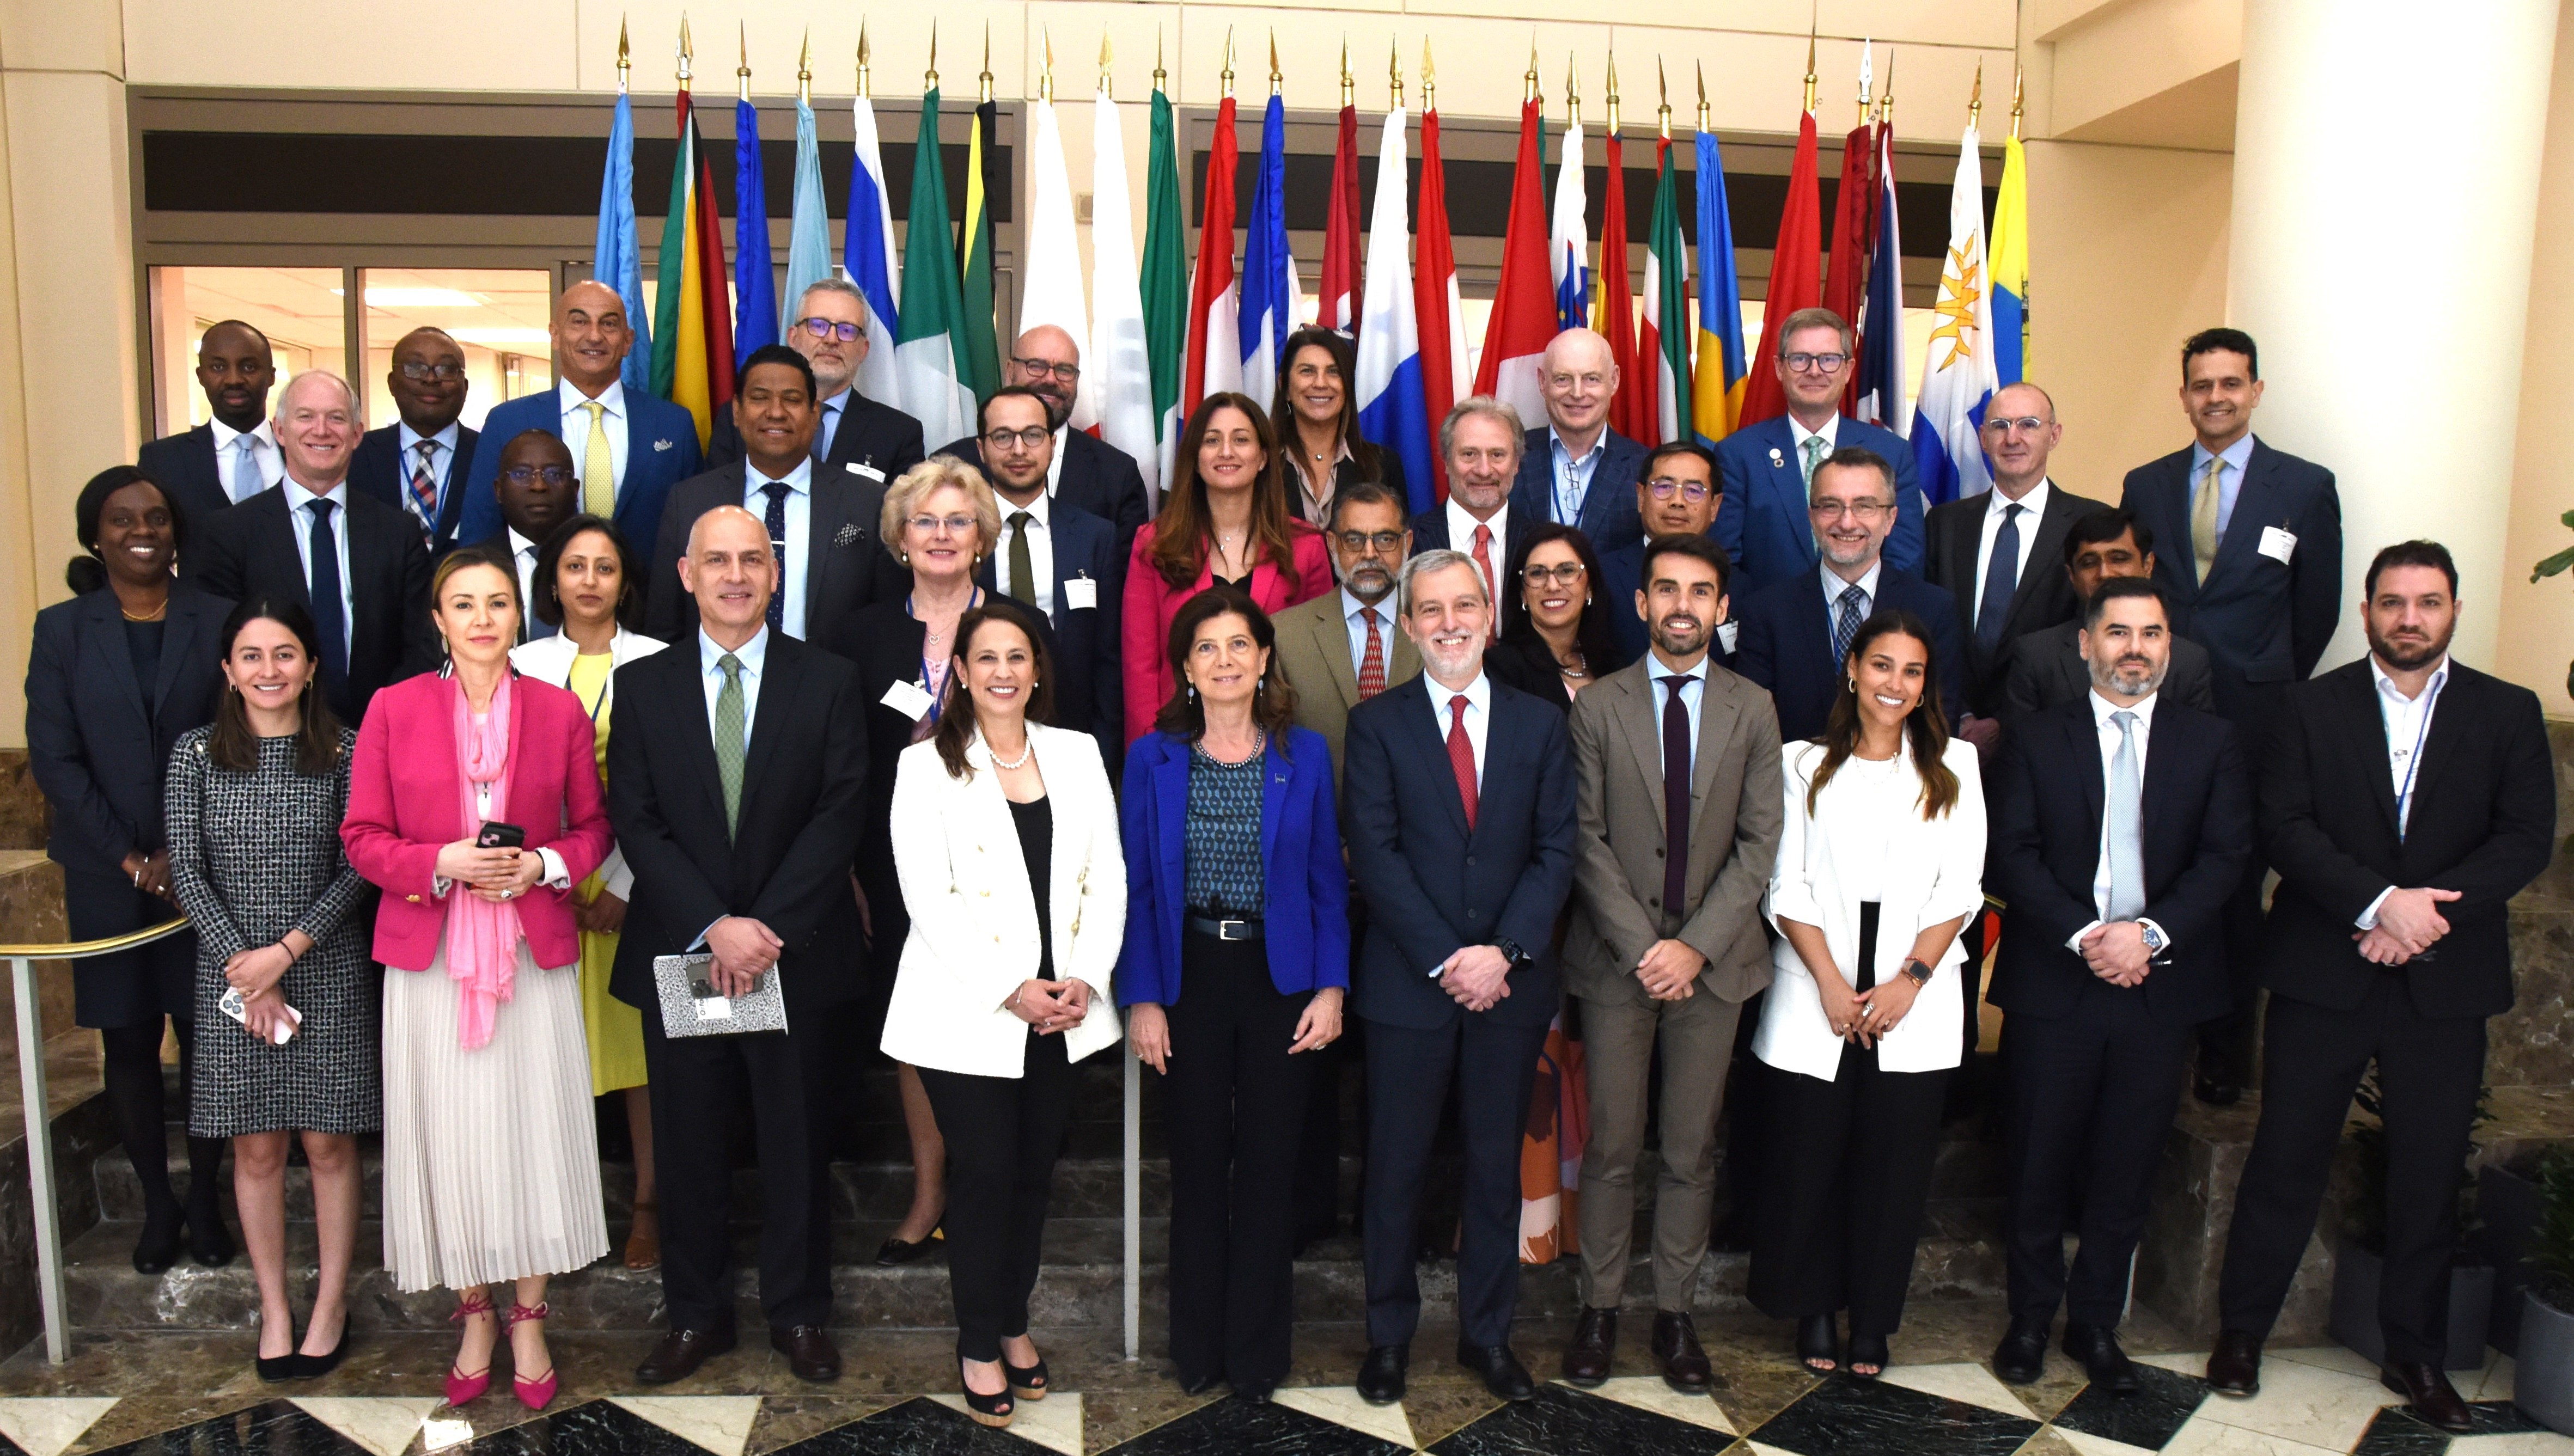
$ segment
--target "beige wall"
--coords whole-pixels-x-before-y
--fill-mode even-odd
[[[2565,421],[2574,408],[2574,15],[2560,18],[2542,175],[2518,409],[2520,425],[2502,575],[2501,627],[2495,670],[2538,691],[2551,714],[2574,714],[2574,701],[2566,692],[2567,663],[2574,658],[2574,579],[2561,575],[2533,585],[2527,577],[2531,565],[2574,541],[2574,534],[2558,518],[2574,505],[2574,461],[2564,447]]]

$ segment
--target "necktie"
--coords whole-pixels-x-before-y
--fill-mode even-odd
[[[1475,828],[1479,806],[1479,789],[1472,743],[1464,723],[1464,715],[1470,700],[1462,693],[1451,698],[1452,723],[1447,738],[1447,747],[1470,833]]]
[[[1850,584],[1838,596],[1833,632],[1834,658],[1837,669],[1846,669],[1851,645],[1861,624],[1865,593],[1857,584]]]
[[[312,523],[308,537],[310,606],[320,638],[326,683],[336,687],[346,684],[348,671],[347,625],[337,540],[330,524],[337,502],[317,496],[311,502]]]
[[[1501,615],[1498,605],[1497,580],[1490,550],[1492,533],[1488,524],[1478,523],[1473,537],[1472,556],[1485,580],[1488,602],[1493,605],[1490,639],[1498,640]]]
[[[520,637],[523,642],[553,637],[558,634],[559,628],[538,618],[525,599],[522,603]],[[541,558],[541,548],[533,545],[521,552],[520,578],[524,582],[533,581],[536,567]],[[532,593],[523,592],[523,597],[532,597]]]
[[[1662,907],[1666,922],[1676,924],[1686,911],[1686,870],[1692,802],[1691,768],[1692,758],[1689,717],[1682,691],[1694,679],[1673,673],[1659,677],[1667,692],[1661,733],[1664,762],[1664,788],[1667,838]]]
[[[1979,646],[1988,653],[1998,646],[2011,599],[2015,590],[2020,544],[2016,516],[2025,508],[2017,503],[2006,505],[1990,551],[1975,621],[1975,636]]]
[[[1035,604],[1034,575],[1027,531],[1031,518],[1028,510],[1013,510],[1008,518],[1011,534],[1007,550],[1008,581],[1004,588],[1007,595],[1031,605]]]
[[[411,504],[420,520],[425,536],[434,541],[439,510],[438,488],[434,471],[436,440],[422,439],[415,446],[417,457],[409,482]]]
[[[1810,491],[1813,474],[1829,448],[1828,442],[1820,435],[1810,435],[1803,443],[1802,471],[1808,488]]]
[[[2219,486],[2224,463],[2221,457],[2210,457],[2193,497],[2190,521],[2191,542],[2197,581],[2204,582],[2218,547]]]
[[[235,503],[246,500],[266,487],[265,477],[257,456],[255,436],[245,434],[236,439],[236,458],[231,491],[231,497]]]
[[[605,518],[613,517],[615,506],[615,484],[614,457],[605,421],[605,404],[597,400],[586,400],[579,406],[590,413],[590,424],[584,449],[582,498],[584,511]]]
[[[2114,922],[2132,921],[2141,913],[2145,900],[2142,866],[2140,805],[2141,777],[2133,733],[2136,714],[2122,710],[2110,715],[2121,736],[2111,766],[2107,811],[2106,845],[2110,874],[2110,892],[2105,919]]]
[[[724,678],[714,709],[713,743],[729,838],[736,830],[742,784],[745,743],[745,710],[740,678],[742,664],[732,652],[721,654],[717,665]]]
[[[1374,606],[1362,606],[1361,613],[1366,631],[1365,647],[1358,673],[1359,699],[1364,702],[1384,690],[1386,683],[1386,667],[1382,639],[1379,629],[1379,614]]]
[[[786,482],[772,480],[764,483],[761,488],[767,499],[764,521],[777,566],[776,585],[767,608],[767,623],[774,630],[783,632],[783,613],[788,581],[788,550],[785,502],[792,489]]]

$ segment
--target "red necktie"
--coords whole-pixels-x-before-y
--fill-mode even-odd
[[[1497,641],[1500,633],[1501,612],[1498,605],[1498,586],[1490,552],[1491,530],[1488,524],[1479,523],[1476,527],[1473,542],[1472,556],[1483,575],[1488,591],[1488,604],[1492,606],[1490,639]]]
[[[1386,675],[1383,645],[1378,625],[1378,613],[1373,606],[1363,606],[1361,613],[1367,633],[1363,657],[1358,674],[1358,691],[1361,702],[1371,698],[1386,688]]]
[[[1463,721],[1470,700],[1461,693],[1451,698],[1452,723],[1446,740],[1470,833],[1476,825],[1479,803],[1479,794],[1473,746]]]

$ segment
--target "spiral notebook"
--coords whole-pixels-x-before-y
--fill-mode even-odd
[[[652,965],[665,1038],[677,1038],[787,1031],[787,1022],[776,968],[762,973],[754,989],[744,996],[726,997],[717,993],[708,977],[714,960],[708,953],[656,957]]]

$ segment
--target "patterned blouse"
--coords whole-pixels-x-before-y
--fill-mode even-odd
[[[1224,764],[1193,746],[1190,762],[1185,847],[1187,901],[1190,909],[1224,918],[1255,919],[1262,917],[1265,901],[1263,865],[1260,854],[1266,752],[1256,754],[1239,764]]]

